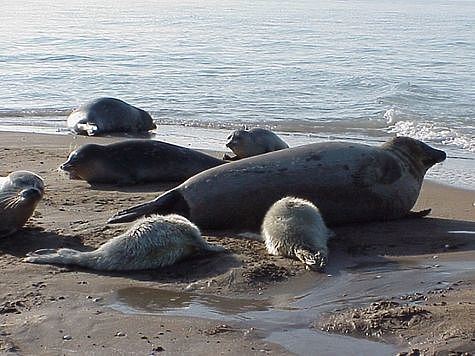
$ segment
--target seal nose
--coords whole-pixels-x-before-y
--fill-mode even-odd
[[[72,166],[71,165],[69,162],[69,161],[66,162],[60,165],[59,169],[67,172],[71,169]]]
[[[429,146],[427,146],[427,159],[424,160],[424,165],[425,163],[426,167],[431,167],[436,164],[442,162],[446,159],[447,156],[445,152],[441,150],[436,149]]]
[[[29,188],[21,191],[21,197],[25,199],[38,199],[42,197],[42,193],[39,189],[35,188]]]
[[[434,149],[435,153],[435,157],[436,163],[439,163],[443,161],[447,158],[447,156],[445,152],[441,150],[438,150]]]

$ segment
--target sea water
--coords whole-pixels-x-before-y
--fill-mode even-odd
[[[155,138],[200,148],[222,149],[230,130],[244,126],[271,128],[279,133],[291,146],[328,140],[345,140],[378,144],[395,135],[411,136],[446,151],[449,159],[429,172],[430,178],[475,189],[475,30],[475,1],[469,0],[295,0],[223,0],[139,1],[111,0],[26,0],[0,2],[0,130],[67,134],[66,119],[71,110],[92,99],[105,96],[119,98],[148,111],[159,125]]]

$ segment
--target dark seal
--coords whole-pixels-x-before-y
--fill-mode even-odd
[[[181,182],[202,171],[226,163],[224,161],[195,150],[159,141],[134,139],[106,145],[88,144],[82,146],[70,154],[68,160],[60,166],[61,170],[68,172],[71,179],[85,180],[89,183],[99,183],[123,185],[129,185],[154,182]]]
[[[73,111],[69,116],[67,120],[67,125],[70,130],[77,134],[93,136],[109,133],[143,133],[156,128],[152,118],[146,111],[131,105],[121,100],[113,98],[99,98],[88,103]]]
[[[258,229],[269,207],[278,200],[286,196],[293,196],[308,200],[318,207],[324,220],[329,226],[349,223],[396,219],[416,214],[410,212],[418,197],[425,173],[431,166],[446,159],[446,154],[419,141],[408,137],[396,137],[379,147],[347,142],[328,142],[311,144],[265,154],[230,163],[210,169],[192,177],[174,189],[170,190],[154,200],[120,212],[108,222],[121,222],[134,220],[143,215],[175,212],[187,217],[201,228],[220,229],[230,228],[243,229]],[[429,213],[425,211],[418,215]]]

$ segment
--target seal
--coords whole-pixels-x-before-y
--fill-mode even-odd
[[[32,215],[37,205],[43,197],[44,191],[44,183],[42,178],[37,174],[27,171],[15,171],[4,177],[0,177],[0,237],[6,236],[12,234],[22,227]]]
[[[112,223],[128,221],[154,213],[178,213],[188,218],[201,228],[216,229],[258,229],[266,212],[274,202],[286,196],[296,196],[310,201],[318,207],[323,218],[328,226],[371,221],[398,219],[408,216],[425,216],[430,210],[417,213],[409,213],[418,197],[425,173],[430,167],[446,158],[445,152],[435,149],[420,141],[406,137],[396,137],[379,147],[347,142],[326,142],[300,146],[264,154],[212,168],[198,174],[153,200],[122,211],[108,220]]]
[[[202,237],[198,227],[182,216],[171,214],[166,216],[154,215],[137,221],[129,230],[105,243],[96,250],[85,252],[65,248],[59,249],[44,249],[29,253],[23,261],[40,264],[54,264],[75,265],[101,271],[120,271],[150,269],[158,268],[174,264],[174,263],[197,254],[219,252],[224,251],[223,247],[208,244]]]
[[[294,197],[286,197],[275,202],[267,212],[264,218],[261,228],[261,234],[265,242],[266,248],[270,254],[288,257],[302,261],[308,269],[317,270],[321,270],[326,266],[328,257],[328,250],[327,241],[333,234],[327,227],[317,207],[309,201]]]
[[[283,140],[270,130],[259,128],[254,128],[249,130],[245,129],[235,130],[232,134],[228,136],[226,146],[232,150],[235,155],[233,158],[227,154],[223,155],[223,159],[232,161],[278,150],[284,149],[289,147]]]
[[[145,111],[116,98],[99,98],[88,103],[73,111],[67,118],[67,127],[76,134],[93,136],[108,133],[120,132],[135,133],[142,133],[156,128],[151,116]]]
[[[195,150],[159,141],[149,140],[127,140],[106,145],[86,144],[71,153],[66,161],[58,168],[68,173],[71,179],[86,180],[89,184],[100,183],[122,185],[130,185],[149,182],[182,181],[202,171],[226,163],[224,161]]]

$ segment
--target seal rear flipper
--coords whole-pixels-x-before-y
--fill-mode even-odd
[[[133,221],[143,216],[148,216],[154,214],[164,215],[174,213],[189,218],[190,214],[190,209],[187,202],[179,191],[175,190],[171,190],[151,201],[137,205],[119,212],[110,218],[106,223],[120,223]]]
[[[32,252],[28,253],[26,258],[23,259],[23,262],[26,262],[40,264],[64,264],[69,265],[78,264],[77,261],[82,252],[70,249],[63,248],[58,250],[52,249],[42,249]]]

